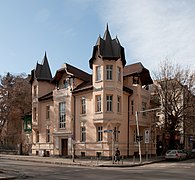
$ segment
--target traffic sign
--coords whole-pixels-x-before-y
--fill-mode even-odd
[[[104,130],[105,134],[106,133],[112,132],[112,130]]]

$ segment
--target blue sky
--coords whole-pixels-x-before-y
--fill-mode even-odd
[[[118,37],[121,44],[125,49],[127,64],[138,62],[142,62],[143,65],[151,71],[155,71],[161,61],[167,58],[173,62],[182,65],[187,65],[195,69],[195,0],[105,0],[9,0],[0,0],[0,75],[4,75],[7,71],[14,74],[21,73],[29,74],[33,68],[34,69],[37,62],[41,63],[45,52],[46,51],[53,76],[63,63],[68,63],[81,69],[91,73],[88,62],[91,57],[93,48],[99,35],[103,36],[107,23],[109,24],[109,28],[112,38]]]

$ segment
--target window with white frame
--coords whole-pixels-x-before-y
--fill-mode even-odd
[[[103,141],[103,130],[102,126],[98,126],[97,129],[97,141]]]
[[[106,103],[107,107],[106,108],[108,109],[105,109],[109,112],[111,112],[113,108],[112,105],[113,107],[113,95],[107,95],[106,98]]]
[[[46,107],[46,119],[48,120],[50,117],[50,106],[48,104]]]
[[[117,112],[120,113],[121,111],[121,96],[117,96]]]
[[[117,78],[118,82],[121,82],[121,67],[117,67]]]
[[[83,97],[81,99],[81,114],[86,114],[86,99],[87,98]]]
[[[65,108],[66,103],[64,102],[60,102],[59,105],[59,128],[65,128],[66,126],[66,106]]]
[[[97,95],[96,98],[96,112],[101,112],[101,95]]]
[[[100,81],[101,79],[101,66],[96,66],[96,81]]]
[[[113,65],[106,65],[106,80],[112,80],[113,78],[113,74],[112,76],[113,70]]]
[[[85,142],[86,140],[86,128],[87,127],[83,126],[81,128],[81,142]]]

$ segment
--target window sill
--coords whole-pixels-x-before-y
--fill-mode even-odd
[[[96,80],[95,83],[97,83],[104,82],[102,80]]]
[[[96,111],[98,112],[95,112],[95,114],[102,114],[104,112],[100,111]]]

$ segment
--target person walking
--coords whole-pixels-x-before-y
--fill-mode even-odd
[[[120,158],[120,152],[118,148],[118,146],[115,153],[115,162],[118,162],[119,164]]]

